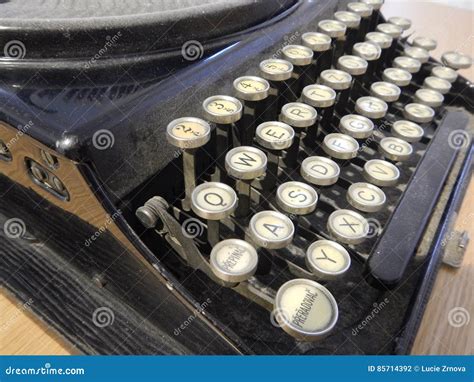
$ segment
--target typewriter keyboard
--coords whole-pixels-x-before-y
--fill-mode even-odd
[[[176,159],[161,179],[163,191],[148,201],[135,212],[140,221],[166,241],[171,250],[163,261],[169,267],[179,269],[186,275],[198,271],[206,275],[198,278],[228,289],[268,311],[269,320],[298,341],[320,341],[333,331],[341,317],[334,291],[336,283],[349,275],[362,280],[369,274],[378,273],[377,279],[382,288],[395,286],[400,278],[390,276],[393,270],[370,265],[373,256],[395,256],[391,253],[380,254],[379,240],[390,221],[417,168],[433,142],[448,112],[446,107],[456,96],[453,87],[458,77],[456,70],[471,66],[471,58],[457,52],[447,52],[442,57],[442,64],[430,59],[430,51],[436,48],[436,41],[429,37],[416,36],[410,45],[403,33],[412,25],[409,19],[394,16],[383,23],[379,10],[382,1],[369,0],[347,5],[347,10],[335,12],[333,19],[319,21],[317,29],[301,34],[301,41],[284,47],[279,57],[265,59],[251,72],[259,75],[243,75],[233,81],[234,94],[214,95],[202,101],[202,115],[179,118],[169,122],[166,132],[169,143],[177,148]]]

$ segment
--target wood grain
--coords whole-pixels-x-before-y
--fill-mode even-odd
[[[456,224],[456,229],[468,231],[472,240],[467,249],[466,257],[461,268],[457,270],[442,267],[437,278],[423,321],[413,348],[413,354],[473,354],[474,333],[472,326],[474,321],[473,298],[474,262],[474,195],[474,181],[471,181]],[[438,47],[432,54],[438,59],[444,51],[456,49],[472,55],[474,35],[473,29],[474,21],[474,12],[425,2],[387,1],[383,8],[383,13],[388,16],[400,15],[410,17],[417,35],[425,35],[437,39]],[[31,354],[35,355],[46,354],[74,354],[73,348],[62,341],[58,335],[31,314],[26,303],[17,301],[6,294],[5,290],[0,290],[0,354]],[[461,327],[455,327],[449,324],[448,315],[451,310],[460,307],[465,309],[470,313],[471,322]],[[459,72],[474,81],[474,68]]]

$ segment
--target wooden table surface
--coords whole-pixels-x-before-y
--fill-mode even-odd
[[[413,354],[473,354],[474,346],[473,313],[474,245],[474,181],[471,181],[456,224],[456,229],[468,231],[472,240],[467,249],[467,253],[461,268],[456,270],[443,266],[439,273],[421,326],[413,348]],[[438,58],[446,50],[457,50],[473,55],[474,27],[474,12],[468,10],[424,2],[392,1],[388,0],[383,7],[383,13],[388,16],[398,15],[408,17],[413,21],[412,29],[416,35],[425,35],[437,39],[438,47],[432,54]],[[0,290],[0,354],[74,354],[78,352],[69,344],[64,343],[59,335],[32,314],[27,303],[20,303],[4,290]],[[450,316],[458,312],[473,318],[464,325],[450,324]],[[474,68],[460,72],[465,76],[474,81]]]

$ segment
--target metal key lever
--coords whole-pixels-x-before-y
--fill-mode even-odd
[[[204,272],[207,276],[220,285],[227,287],[233,287],[235,283],[226,282],[215,276],[210,267],[209,263],[201,253],[191,238],[187,237],[183,232],[182,226],[172,215],[168,213],[169,204],[162,197],[156,196],[147,201],[144,206],[138,208],[136,212],[136,216],[145,227],[154,229],[159,235],[163,237],[187,264],[192,268]],[[155,227],[161,222],[161,228]]]

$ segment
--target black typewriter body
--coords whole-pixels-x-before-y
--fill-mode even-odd
[[[23,23],[12,21],[0,39],[0,46],[18,40],[27,48],[23,57],[0,57],[0,141],[3,145],[0,158],[0,219],[3,227],[18,221],[20,232],[1,231],[1,272],[6,288],[23,301],[32,300],[31,309],[83,353],[172,354],[409,354],[446,246],[446,240],[471,175],[473,86],[459,75],[431,122],[423,123],[424,136],[413,144],[413,154],[405,161],[392,161],[401,172],[396,186],[382,187],[387,202],[378,212],[360,212],[345,199],[349,185],[364,181],[363,166],[370,159],[383,159],[377,148],[381,138],[390,135],[390,129],[437,62],[431,58],[402,90],[400,101],[390,104],[386,117],[374,119],[377,133],[372,139],[360,139],[356,158],[335,160],[341,169],[338,182],[327,186],[314,186],[319,198],[313,213],[290,218],[299,222],[292,243],[280,249],[259,249],[259,265],[253,278],[240,283],[219,283],[197,267],[209,260],[208,221],[182,205],[186,187],[183,177],[183,151],[167,142],[167,124],[179,117],[203,118],[202,101],[217,94],[235,96],[233,81],[241,76],[260,76],[259,63],[268,58],[282,59],[284,46],[300,44],[303,33],[317,31],[319,22],[346,8],[348,1],[261,1],[251,6],[254,13],[244,25],[229,24],[222,30],[195,26],[204,20],[189,18],[154,30],[153,19],[124,26],[109,24],[81,33],[78,25],[58,32],[51,29],[25,30]],[[283,331],[270,302],[281,285],[293,279],[314,278],[305,266],[304,252],[314,240],[335,239],[326,226],[330,214],[339,209],[355,210],[372,223],[368,237],[358,244],[342,244],[350,256],[350,267],[341,277],[317,281],[331,292],[338,306],[338,319],[331,333],[317,341],[300,340]],[[329,157],[319,145],[307,146],[303,135],[296,163],[279,161],[278,179],[268,188],[262,178],[250,184],[251,215],[220,220],[220,240],[231,238],[248,239],[249,217],[262,210],[282,211],[275,199],[276,186],[287,181],[307,182],[298,170],[304,158],[315,155]],[[198,185],[214,180],[217,126],[211,121],[211,140],[194,152]],[[355,100],[349,98],[323,127],[319,120],[317,143],[338,130],[339,117],[355,113]],[[226,17],[246,18],[244,3],[212,14],[207,22],[215,26]],[[146,228],[135,212],[157,195],[162,202]],[[302,87],[296,80],[288,86],[286,103],[299,101]],[[98,308],[112,313],[112,323],[96,324]],[[236,148],[240,146],[239,123],[235,122],[228,131]],[[381,70],[392,66],[382,58],[371,82],[382,81]],[[181,228],[186,221],[197,222],[190,238]],[[397,57],[409,43],[402,36],[394,48]],[[197,52],[182,49],[188,40],[200,43]],[[448,144],[456,132],[461,132],[461,145]],[[221,174],[222,182],[236,188],[236,180]],[[185,258],[180,253],[200,253],[203,257]],[[370,96],[369,89],[363,84],[359,96]],[[108,42],[112,42],[98,58],[94,55]],[[383,24],[383,11],[371,15]],[[253,104],[242,100],[245,115]],[[171,37],[161,39],[157,36],[168,31]],[[252,140],[248,145],[267,151]],[[258,122],[272,121],[262,114]]]

